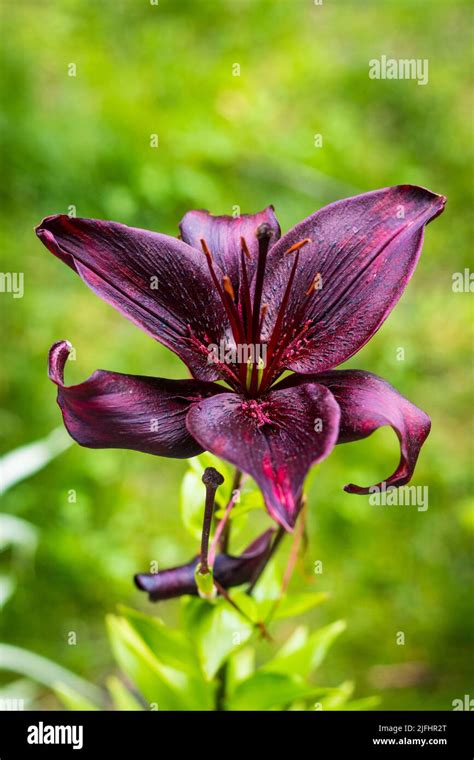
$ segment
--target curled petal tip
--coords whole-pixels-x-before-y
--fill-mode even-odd
[[[63,217],[70,218],[66,215],[62,214],[54,214],[45,217],[34,229],[38,237],[44,241],[54,241],[54,237],[52,233],[48,228],[49,224]]]
[[[346,484],[343,490],[348,493],[354,494],[365,495],[369,493],[369,488],[366,488],[360,487],[354,484]]]
[[[358,370],[338,370],[317,375],[319,382],[331,390],[341,410],[341,418],[338,443],[346,443],[366,438],[379,428],[386,425],[391,426],[397,436],[400,446],[400,460],[397,468],[388,478],[374,485],[363,487],[350,483],[343,488],[347,493],[367,495],[376,491],[403,486],[411,480],[420,451],[430,431],[431,423],[429,416],[396,391],[389,383],[374,374]]]
[[[63,386],[64,382],[64,369],[67,359],[73,348],[71,343],[66,340],[55,342],[49,351],[48,364],[48,371],[49,377],[56,385]]]
[[[36,227],[35,230],[37,236],[48,248],[52,245],[54,245],[54,237],[51,232],[43,227],[42,228],[42,223]]]

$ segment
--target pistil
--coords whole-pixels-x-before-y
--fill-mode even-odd
[[[264,322],[269,308],[268,304],[262,304],[262,300],[267,257],[273,232],[269,224],[264,223],[257,228],[258,252],[253,299],[250,287],[247,260],[252,258],[245,239],[241,237],[241,252],[240,256],[241,272],[238,296],[228,275],[224,273],[221,282],[216,273],[212,256],[205,240],[201,239],[201,245],[206,258],[213,283],[219,295],[229,320],[236,346],[245,344],[251,346],[256,352],[256,346],[260,344]],[[245,395],[254,397],[266,391],[272,383],[278,370],[280,360],[293,337],[300,318],[303,314],[308,300],[320,286],[321,278],[319,272],[314,278],[305,294],[304,302],[296,314],[291,317],[284,328],[289,302],[299,262],[300,250],[306,245],[311,242],[311,238],[304,238],[291,246],[284,254],[296,254],[268,343],[266,347],[265,362],[261,357],[256,361],[237,362],[240,388]],[[309,326],[306,322],[300,333],[306,332]]]

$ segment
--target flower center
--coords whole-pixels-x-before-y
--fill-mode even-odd
[[[249,280],[248,262],[252,257],[245,239],[241,237],[241,265],[239,291],[236,295],[230,277],[225,273],[220,280],[215,270],[213,257],[205,240],[200,240],[203,251],[206,257],[211,277],[226,312],[237,349],[234,355],[229,352],[233,369],[229,374],[228,367],[225,373],[227,382],[236,390],[251,398],[260,395],[266,391],[282,372],[281,363],[285,350],[292,340],[300,338],[308,326],[300,325],[307,301],[319,286],[317,274],[306,293],[301,306],[293,314],[288,315],[288,304],[299,261],[300,250],[312,240],[306,238],[292,245],[285,253],[295,255],[286,286],[275,320],[270,338],[262,342],[262,330],[269,306],[262,301],[267,259],[272,233],[271,226],[265,223],[257,227],[258,255],[254,280],[253,294]]]

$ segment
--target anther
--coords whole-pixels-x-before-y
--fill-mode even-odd
[[[231,298],[235,303],[235,294],[230,278],[226,275],[225,274],[222,281],[224,290]]]
[[[251,259],[251,255],[245,239],[242,236],[240,239],[241,245],[241,249],[245,256],[249,259]]]
[[[312,242],[311,238],[306,238],[292,245],[285,253],[285,255],[292,253],[298,250],[304,246],[305,245]]]
[[[314,292],[319,289],[320,289],[322,280],[321,275],[322,274],[318,272],[313,279],[313,280],[311,284],[305,294],[307,296],[311,295]]]

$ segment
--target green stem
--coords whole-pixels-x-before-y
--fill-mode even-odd
[[[215,707],[216,711],[225,711],[225,700],[227,683],[228,663],[224,662],[217,674],[216,706]]]

